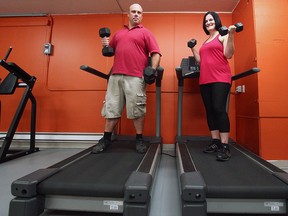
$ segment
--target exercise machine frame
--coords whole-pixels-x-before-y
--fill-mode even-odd
[[[32,90],[36,81],[36,77],[30,75],[16,64],[12,62],[6,62],[9,55],[12,50],[12,47],[10,47],[4,59],[0,60],[0,65],[8,71],[9,73],[5,78],[0,84],[0,94],[5,95],[13,94],[17,88],[25,88],[24,92],[12,121],[8,130],[5,137],[1,138],[3,140],[2,145],[0,149],[0,163],[10,160],[32,153],[39,151],[39,148],[35,148],[35,139],[36,117],[36,100],[33,94],[32,95]],[[28,101],[29,99],[31,103],[30,135],[30,144],[29,149],[11,149],[10,147],[14,137],[16,131]],[[21,80],[21,82],[18,81]]]

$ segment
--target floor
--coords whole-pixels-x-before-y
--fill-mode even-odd
[[[38,152],[16,159],[0,164],[0,186],[1,190],[0,203],[0,216],[8,216],[10,200],[14,198],[11,194],[10,189],[11,183],[15,180],[41,168],[45,168],[62,160],[83,150],[75,148],[71,149],[65,148],[60,149],[56,148],[50,149],[45,147]],[[180,194],[179,196],[175,159],[172,151],[172,155],[164,154],[162,155],[153,192],[153,198],[150,211],[150,216],[181,216],[180,201]],[[47,212],[42,216],[51,215],[55,216],[70,215],[75,215],[64,212]]]
[[[43,148],[38,152],[0,164],[0,186],[1,190],[0,203],[0,216],[8,216],[10,202],[13,197],[11,194],[10,189],[11,183],[15,180],[38,169],[45,168],[62,160],[83,150],[79,148]],[[181,216],[180,193],[179,193],[176,169],[176,161],[173,155],[174,151],[170,150],[164,152],[161,158],[160,165],[156,178],[155,186],[152,195],[152,202],[150,212],[150,216]],[[53,212],[49,211],[42,214],[45,216],[51,215],[56,216],[72,215],[76,216],[83,215],[89,215],[87,214],[61,212]],[[288,172],[288,161],[269,161],[287,172]]]

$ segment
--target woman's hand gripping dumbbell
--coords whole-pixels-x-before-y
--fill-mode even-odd
[[[234,25],[229,26],[229,28],[228,28],[225,26],[223,26],[218,30],[220,35],[223,36],[227,35],[233,28],[234,31],[234,28],[236,32],[241,32],[243,29],[243,25],[240,21],[239,23],[237,23]]]

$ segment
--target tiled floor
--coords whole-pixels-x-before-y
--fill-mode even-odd
[[[269,162],[280,168],[286,172],[288,172],[288,161],[286,160],[269,160]]]
[[[0,164],[0,187],[1,191],[0,200],[0,216],[8,216],[10,200],[13,198],[10,191],[11,182],[23,176],[41,168],[45,168],[58,162],[84,149],[70,148],[45,148],[33,154]],[[181,216],[180,197],[177,177],[176,168],[176,161],[173,155],[173,151],[168,151],[169,155],[165,154],[162,155],[154,187],[151,207],[150,216]],[[269,161],[282,169],[288,171],[288,161]],[[79,214],[72,214],[57,212],[47,212],[42,215],[48,216],[49,215],[57,216],[70,215],[79,216]]]

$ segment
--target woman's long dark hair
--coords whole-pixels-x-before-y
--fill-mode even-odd
[[[209,35],[209,31],[206,28],[206,21],[205,19],[208,14],[209,14],[214,18],[215,22],[215,29],[218,31],[221,26],[222,28],[222,24],[219,16],[216,12],[210,11],[209,11],[204,15],[203,22],[203,27],[202,25],[204,32],[208,35]]]

